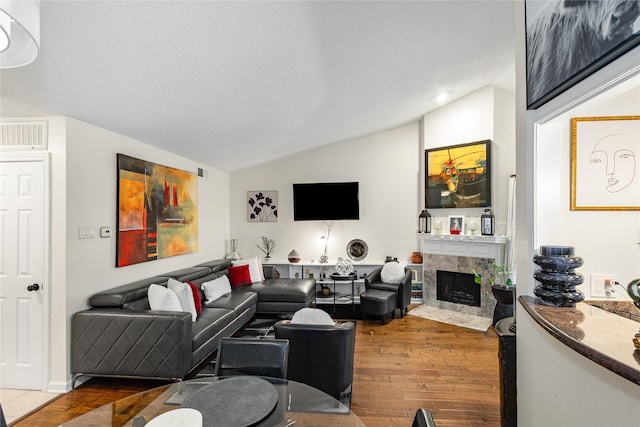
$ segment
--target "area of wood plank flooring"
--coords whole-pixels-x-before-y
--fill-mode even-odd
[[[423,407],[431,410],[438,426],[500,426],[500,399],[498,351],[498,339],[493,328],[482,332],[432,321],[410,315],[381,325],[378,320],[357,321],[355,368],[351,408],[368,427],[410,426],[417,409]],[[20,427],[38,425],[43,426],[58,425],[103,405],[138,392],[165,384],[164,382],[122,379],[100,379],[96,378],[65,394],[45,407],[13,424]]]

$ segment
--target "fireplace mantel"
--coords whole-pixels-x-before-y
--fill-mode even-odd
[[[501,266],[504,261],[504,251],[507,238],[503,236],[438,235],[416,233],[423,255],[423,301],[425,305],[491,319],[496,302],[491,295],[491,287],[486,279],[481,285],[481,302],[480,307],[470,306],[437,299],[437,274],[438,270],[470,274],[478,274],[482,277],[490,277],[492,273],[490,265],[491,261]]]
[[[437,235],[417,233],[417,237],[421,245],[421,252],[431,254],[495,259],[496,264],[502,264],[504,257],[504,250],[507,239],[505,236],[482,236],[460,235]]]

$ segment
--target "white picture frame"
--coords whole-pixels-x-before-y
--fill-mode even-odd
[[[449,234],[464,234],[465,216],[463,215],[448,215],[448,226]],[[455,233],[455,231],[459,231],[459,233]]]

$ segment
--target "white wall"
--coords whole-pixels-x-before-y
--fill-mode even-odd
[[[55,325],[51,347],[51,382],[58,388],[60,383],[69,384],[70,321],[72,314],[86,308],[89,297],[96,292],[146,277],[167,272],[224,256],[229,227],[229,179],[228,175],[201,164],[69,117],[66,121],[65,135],[54,144],[59,155],[54,154],[52,188],[55,224],[60,224],[60,215],[65,215],[64,235],[58,235],[55,226],[53,238],[52,325]],[[199,252],[120,268],[115,268],[117,193],[117,152],[157,163],[197,173],[198,167],[208,169],[208,178],[198,178]],[[78,230],[80,226],[94,228],[97,234],[100,226],[111,226],[112,238],[78,239]],[[64,268],[57,261],[63,262]]]
[[[70,346],[68,334],[64,332],[69,330],[68,323],[66,289],[67,279],[66,220],[67,202],[66,185],[67,163],[66,142],[67,120],[61,117],[50,117],[48,121],[48,150],[51,156],[50,197],[50,234],[51,244],[49,250],[50,282],[49,291],[49,348],[49,372],[47,390],[54,392],[64,392],[68,390],[68,350]]]
[[[244,256],[263,256],[256,246],[261,236],[274,237],[278,243],[273,259],[285,260],[289,251],[295,248],[305,260],[318,259],[324,248],[319,238],[326,232],[326,226],[321,221],[305,222],[294,222],[292,218],[292,183],[304,182],[360,181],[360,219],[356,221],[333,221],[328,254],[334,260],[339,256],[346,257],[346,244],[353,238],[363,239],[369,246],[368,261],[382,261],[387,254],[407,262],[412,251],[419,250],[415,235],[418,213],[424,206],[422,166],[424,159],[424,149],[487,139],[494,140],[494,169],[492,174],[494,193],[494,207],[498,221],[506,221],[508,178],[515,171],[514,118],[514,94],[498,88],[486,87],[426,115],[422,123],[416,123],[356,140],[344,142],[232,174],[231,179],[231,237],[239,239],[239,252]],[[279,220],[274,223],[249,223],[246,219],[246,203],[247,191],[266,190],[279,192]],[[479,216],[483,209],[459,209],[456,213]],[[431,215],[448,215],[451,210],[441,209]],[[419,135],[424,131],[424,144]]]
[[[534,322],[520,305],[516,305],[517,332],[516,336],[517,356],[517,379],[518,425],[523,427],[536,426],[567,426],[638,425],[638,399],[640,387],[596,365],[576,352],[562,345]],[[545,230],[556,229],[558,222],[553,218],[535,216],[545,208],[563,216],[562,227],[570,227],[579,215],[584,224],[600,225],[598,212],[582,212],[569,216],[569,202],[566,190],[560,188],[569,185],[570,176],[550,167],[543,171],[538,163],[550,160],[544,152],[550,149],[541,138],[536,138],[536,122],[546,122],[591,98],[605,86],[609,86],[639,71],[640,47],[633,50],[536,110],[526,110],[524,1],[515,3],[516,51],[516,153],[518,177],[517,224],[518,243],[517,266],[519,277],[517,293],[533,295],[535,283],[532,277],[535,265],[531,261],[536,249],[533,245],[554,237]],[[606,230],[583,237],[573,235],[586,232],[584,228],[566,236],[579,245],[580,255],[588,254],[583,269],[599,257],[606,257],[617,249],[608,238]],[[628,218],[624,213],[631,234],[637,238],[637,218]],[[555,176],[544,184],[552,185],[552,189],[536,191],[539,186],[537,180],[547,181],[547,174]],[[562,141],[564,151],[570,142],[570,132],[565,132]],[[557,161],[569,162],[568,153],[564,152]],[[637,268],[637,244],[634,249],[635,259],[632,268]],[[540,158],[536,152],[537,143],[541,144]],[[536,199],[542,196],[549,204],[544,204]],[[607,241],[607,245],[601,245],[600,241]],[[559,166],[567,169],[568,163]]]
[[[584,258],[584,265],[577,271],[585,276],[585,282],[579,288],[587,298],[591,298],[590,273],[615,275],[616,280],[625,286],[633,279],[640,277],[640,266],[638,249],[640,216],[639,211],[570,211],[570,207],[571,117],[623,116],[640,115],[640,75],[625,83],[626,91],[615,91],[615,95],[605,93],[543,124],[536,127],[537,140],[536,145],[536,222],[544,225],[537,228],[535,246],[554,244],[574,246],[576,254]],[[628,299],[622,288],[617,288],[616,297],[622,299]]]
[[[506,222],[509,182],[509,177],[515,173],[515,94],[496,87],[489,86],[478,90],[464,97],[424,116],[424,148],[427,149],[472,142],[489,139],[493,141],[492,148],[492,208],[497,222]],[[454,214],[480,216],[485,208],[459,208],[455,209],[437,209],[429,211],[432,216],[445,216]],[[423,195],[423,185],[419,192]]]
[[[238,252],[244,257],[264,255],[254,245],[259,243],[260,236],[275,238],[277,246],[272,258],[285,261],[288,253],[295,248],[304,260],[317,259],[323,252],[324,246],[319,237],[326,233],[326,227],[322,221],[293,221],[292,183],[359,181],[360,220],[333,221],[327,256],[333,261],[339,256],[346,258],[346,245],[351,239],[359,238],[367,243],[369,250],[367,261],[376,262],[389,255],[407,262],[412,252],[418,249],[415,234],[419,210],[417,193],[421,152],[418,122],[395,129],[366,137],[329,146],[232,174],[230,200],[231,222],[231,237],[239,240]],[[255,190],[279,191],[278,222],[266,223],[251,223],[247,221],[247,191]],[[327,200],[320,203],[332,203]]]

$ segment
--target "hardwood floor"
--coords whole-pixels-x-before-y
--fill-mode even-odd
[[[423,407],[431,410],[438,427],[449,426],[500,426],[498,339],[492,327],[486,333],[440,323],[409,315],[384,325],[374,322],[357,322],[356,356],[353,388],[352,409],[369,427],[410,426],[417,409]]]
[[[456,426],[500,426],[500,414],[498,354],[498,340],[493,328],[483,332],[448,325],[409,315],[381,325],[379,321],[357,321],[355,368],[351,409],[370,427],[410,426],[417,409],[423,407],[432,410],[437,427]],[[60,424],[103,405],[138,392],[164,384],[163,382],[119,379],[101,379],[95,378],[18,422],[13,426],[52,426]]]

